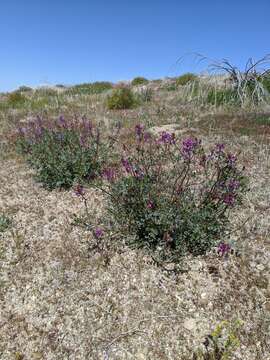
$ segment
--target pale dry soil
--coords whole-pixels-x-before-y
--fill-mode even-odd
[[[156,266],[148,255],[141,250],[132,250],[125,246],[113,246],[104,251],[88,250],[94,240],[90,232],[71,225],[73,213],[82,213],[83,205],[72,191],[47,191],[34,181],[32,172],[24,162],[16,157],[0,159],[0,210],[13,218],[13,227],[0,235],[0,360],[39,359],[54,360],[108,359],[115,360],[128,359],[171,360],[192,359],[193,352],[197,347],[201,347],[206,335],[222,321],[238,319],[243,321],[240,336],[241,345],[233,355],[233,359],[270,360],[270,261],[269,221],[270,217],[270,189],[269,182],[270,168],[269,147],[255,142],[246,137],[228,140],[236,150],[242,149],[241,156],[251,183],[249,192],[243,208],[236,211],[232,218],[236,231],[232,233],[230,240],[238,251],[227,258],[222,258],[213,253],[203,257],[187,259],[183,266],[189,271],[178,274],[171,274]],[[88,189],[89,205],[97,217],[102,218],[102,196],[96,190]],[[212,142],[223,140],[216,136],[202,140]],[[241,225],[249,216],[249,221]]]

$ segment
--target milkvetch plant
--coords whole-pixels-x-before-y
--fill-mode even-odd
[[[36,177],[47,189],[51,190],[55,188],[69,188],[76,182],[87,181],[96,177],[104,165],[111,143],[110,141],[105,142],[99,128],[95,127],[91,122],[86,119],[67,121],[62,115],[58,120],[49,122],[44,120],[39,117],[34,121],[29,122],[25,127],[18,129],[17,140],[17,146],[20,152],[25,154],[31,166],[36,169]]]
[[[237,156],[226,149],[224,144],[217,144],[207,152],[204,148],[200,140],[196,138],[179,139],[173,133],[163,132],[156,139],[146,131],[143,125],[137,125],[135,129],[136,142],[134,146],[123,146],[120,169],[105,168],[102,173],[105,180],[102,188],[107,198],[108,210],[121,232],[128,234],[132,244],[159,252],[159,258],[171,261],[176,261],[183,255],[189,253],[196,255],[204,254],[223,240],[230,226],[229,215],[234,208],[240,205],[247,186],[247,180],[244,174],[244,170],[238,163]]]

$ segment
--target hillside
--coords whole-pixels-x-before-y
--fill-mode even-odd
[[[270,359],[270,235],[269,231],[270,215],[270,117],[269,98],[239,101],[226,78],[211,79],[202,77],[182,84],[177,78],[148,81],[141,80],[130,85],[114,85],[106,82],[69,87],[63,86],[33,89],[22,88],[17,92],[0,94],[0,217],[0,358],[4,360],[41,359],[94,359],[183,360],[188,359],[219,360],[223,359],[260,360]],[[62,126],[87,118],[99,132],[97,136],[108,140],[110,135],[119,132],[115,147],[109,149],[109,155],[115,151],[117,157],[123,144],[134,146],[134,128],[138,124],[155,136],[174,133],[181,143],[183,139],[199,139],[206,150],[221,143],[231,153],[236,155],[249,183],[241,205],[232,209],[229,215],[232,230],[224,233],[215,246],[200,254],[187,252],[175,269],[173,261],[158,263],[146,247],[131,246],[126,241],[127,234],[115,231],[113,222],[106,215],[106,196],[98,186],[93,186],[91,176],[84,182],[77,179],[71,185],[49,189],[42,183],[49,172],[36,179],[37,173],[52,149],[45,150],[37,168],[29,163],[32,143],[24,154],[17,151],[18,133],[40,119],[50,130],[50,124],[58,122],[61,115]],[[124,106],[115,96],[115,89],[131,89],[132,100],[125,94]],[[105,234],[91,231],[91,225],[104,229]],[[85,226],[85,197],[89,212],[87,220],[89,226]],[[79,227],[74,225],[74,213],[82,220]],[[218,243],[230,245],[223,251],[218,251]],[[81,195],[78,185],[82,185],[84,190]],[[118,160],[114,158],[111,161],[114,167]]]

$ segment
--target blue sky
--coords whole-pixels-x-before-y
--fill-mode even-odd
[[[165,0],[128,0],[124,1],[116,0],[87,0],[2,0],[0,4],[0,24],[1,42],[0,65],[0,91],[11,90],[21,85],[57,84],[56,83],[70,84],[103,80],[115,81],[133,78],[138,75],[154,78],[173,76],[182,72],[200,70],[191,55],[182,63],[177,65],[177,59],[189,52],[198,52],[212,58],[226,57],[238,65],[243,64],[248,57],[258,58],[270,52],[270,27],[269,22],[270,0]]]

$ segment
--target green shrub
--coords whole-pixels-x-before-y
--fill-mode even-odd
[[[253,120],[256,124],[264,126],[270,126],[270,115],[268,114],[259,114],[253,118]]]
[[[241,203],[242,195],[246,188],[246,179],[238,165],[236,156],[224,150],[224,144],[217,144],[208,154],[203,148],[199,140],[191,138],[181,141],[168,132],[163,132],[158,140],[152,138],[149,134],[145,133],[141,125],[136,126],[137,142],[134,148],[129,149],[125,148],[122,158],[122,170],[114,173],[113,169],[106,169],[103,174],[109,182],[105,188],[105,194],[109,194],[108,199],[108,209],[119,230],[133,240],[131,244],[149,249],[155,252],[160,260],[179,261],[182,255],[189,253],[196,255],[204,254],[223,240],[229,227],[229,215],[232,209]]]
[[[2,214],[0,216],[0,233],[4,232],[6,230],[10,227],[11,223],[11,219],[8,217]]]
[[[76,85],[72,87],[67,90],[68,93],[76,95],[77,94],[85,95],[100,94],[111,89],[112,89],[112,84],[109,82],[96,82],[92,83],[87,83]]]
[[[107,98],[107,105],[108,109],[112,110],[123,109],[128,109],[132,107],[135,103],[135,98],[130,88],[126,87],[122,87],[118,88],[115,88],[112,93]]]
[[[32,88],[27,86],[20,86],[17,91],[20,92],[28,92],[32,91]]]
[[[175,91],[177,90],[177,86],[176,83],[169,83],[171,84],[167,84],[162,87],[162,89],[166,90],[167,91]]]
[[[222,321],[214,330],[211,334],[207,336],[203,344],[204,348],[203,350],[199,349],[193,355],[192,360],[233,360],[236,351],[240,346],[240,342],[239,338],[240,328],[242,325],[242,321],[236,320],[231,323],[227,321]]]
[[[195,82],[193,81],[197,80],[197,76],[195,74],[191,73],[188,73],[184,74],[180,76],[176,79],[176,85],[179,86],[183,86],[191,82]]]
[[[146,78],[142,77],[136,77],[132,80],[131,85],[134,86],[143,85],[149,82],[148,81]]]
[[[218,89],[212,88],[208,91],[207,98],[207,103],[213,105],[219,106],[226,105],[240,104],[239,97],[236,90],[232,89]]]
[[[90,180],[97,176],[105,160],[109,144],[105,145],[101,139],[99,129],[94,128],[92,124],[86,120],[80,121],[66,122],[64,118],[60,117],[58,121],[54,123],[47,123],[39,118],[34,122],[29,123],[26,128],[20,128],[18,132],[17,147],[20,153],[25,154],[31,166],[36,169],[36,177],[47,189],[51,190],[55,188],[70,188],[75,181],[85,181]]]
[[[8,105],[13,107],[17,107],[22,106],[26,103],[27,99],[24,95],[17,91],[13,92],[8,95]]]

